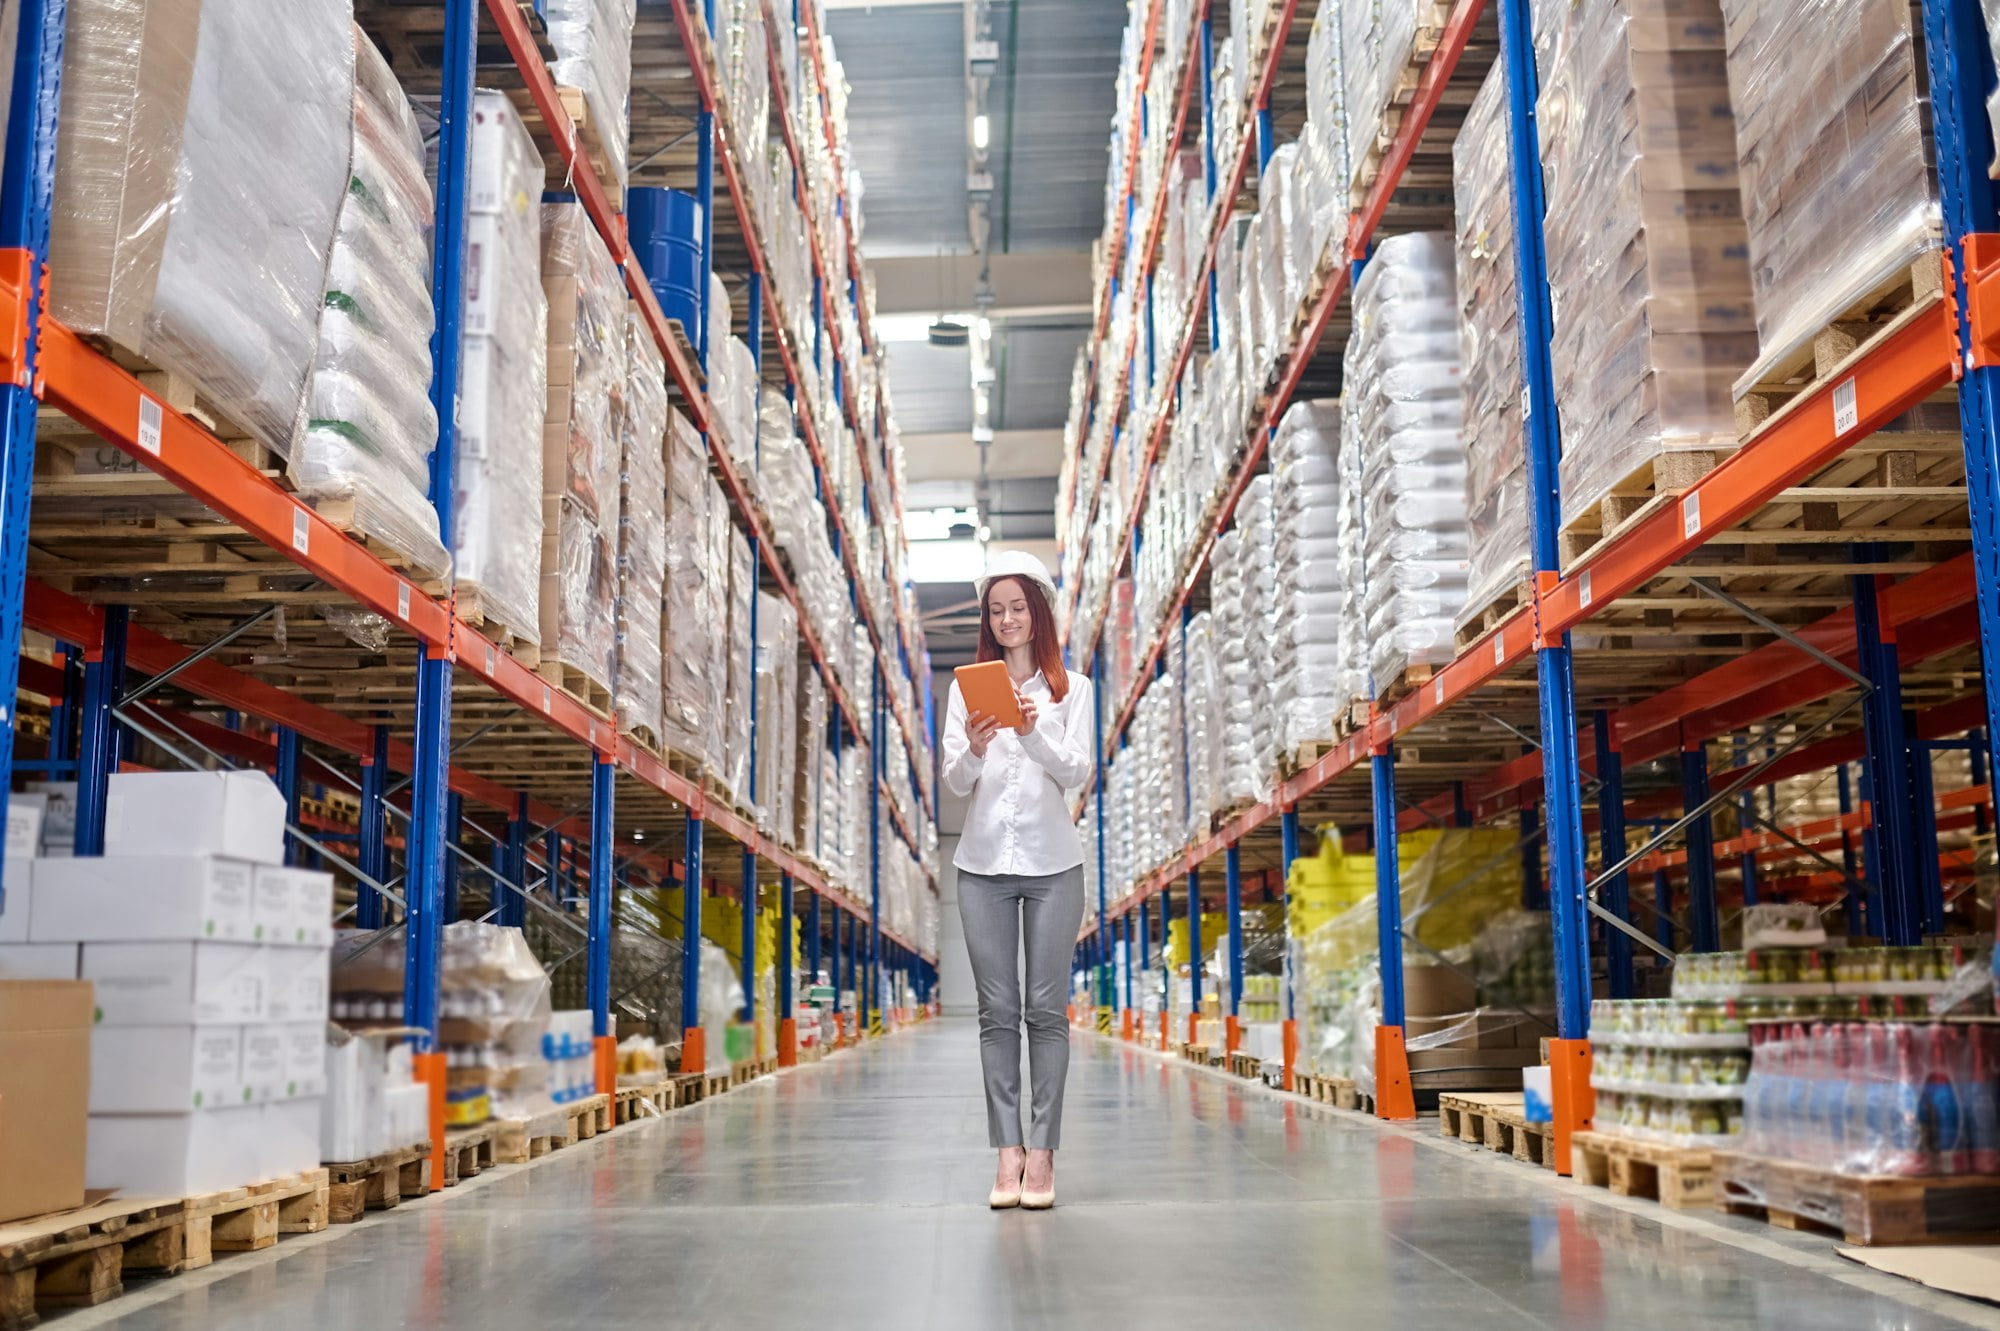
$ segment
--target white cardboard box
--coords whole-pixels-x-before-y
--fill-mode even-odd
[[[266,1018],[275,1022],[325,1021],[328,1014],[330,978],[330,952],[324,948],[279,946],[267,946],[263,949],[269,978],[267,987]]]
[[[252,1100],[265,1103],[284,1098],[289,1048],[287,1026],[269,1023],[259,1023],[245,1026],[242,1033],[242,1079]]]
[[[85,1184],[90,1189],[117,1189],[126,1197],[179,1197],[237,1187],[260,1179],[264,1155],[264,1107],[252,1105],[195,1113],[90,1115]]]
[[[260,771],[113,774],[109,781],[104,849],[107,856],[184,854],[190,850],[254,863],[283,864],[286,802],[273,781]]]
[[[242,1072],[243,1027],[157,1026],[97,1027],[92,1031],[90,1114],[155,1114],[219,1109],[250,1102]]]
[[[206,941],[143,943],[85,943],[80,977],[95,982],[98,1023],[103,1026],[172,1025],[239,1025],[264,1020],[269,969],[261,949],[255,944]]]
[[[320,1163],[322,1101],[316,1097],[283,1100],[263,1106],[264,1120],[260,1140],[263,1150],[260,1173],[261,1178],[277,1178],[317,1169]]]
[[[491,90],[475,91],[473,107],[474,124],[469,179],[468,211],[473,214],[498,212],[506,201],[503,197],[507,148],[526,131],[520,124],[519,116],[504,93]],[[528,206],[540,206],[538,197],[527,201]]]
[[[326,1033],[324,1022],[308,1021],[280,1026],[285,1044],[285,1079],[284,1098],[319,1098],[325,1094]]]
[[[0,980],[74,980],[79,978],[79,945],[71,943],[0,943]]]
[[[39,855],[67,854],[75,839],[78,785],[75,781],[59,782],[29,782],[26,789],[30,793],[42,797],[44,804],[44,817],[41,829]]]
[[[49,800],[47,793],[13,793],[8,798],[5,840],[5,854],[8,859],[33,859],[40,851],[43,825]]]
[[[100,856],[35,860],[31,941],[64,942],[179,941],[205,939],[255,942],[252,918],[252,865],[226,859],[193,855]]]
[[[33,880],[33,857],[21,858],[9,851],[0,870],[0,914],[0,943],[24,943],[29,941]]]
[[[328,872],[287,867],[259,865],[255,872],[253,912],[266,942],[295,945],[329,947],[332,940],[333,878]]]

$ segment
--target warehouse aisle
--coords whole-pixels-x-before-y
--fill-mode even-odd
[[[645,1326],[990,1327],[1341,1325],[1415,1331],[1425,1327],[1758,1325],[1820,1328],[2000,1325],[1995,1312],[1860,1271],[1819,1243],[1748,1225],[1721,1241],[1711,1220],[1673,1217],[1651,1205],[1609,1206],[1563,1182],[1413,1135],[1291,1104],[1095,1040],[1077,1042],[1057,1212],[991,1214],[981,1205],[990,1177],[971,1023],[948,1021],[685,1111],[660,1124],[472,1183],[466,1192],[212,1267],[51,1324],[220,1331],[257,1327],[620,1328]]]

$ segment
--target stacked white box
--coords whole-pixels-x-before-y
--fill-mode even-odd
[[[1332,738],[1332,713],[1346,700],[1337,696],[1339,633],[1343,618],[1359,613],[1360,599],[1342,578],[1334,520],[1341,496],[1338,478],[1339,411],[1337,401],[1296,402],[1282,419],[1271,443],[1275,561],[1271,693],[1281,752],[1290,754],[1307,744]]]

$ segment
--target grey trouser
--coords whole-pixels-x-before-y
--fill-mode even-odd
[[[1028,1036],[1033,1111],[1025,1145],[1037,1149],[1055,1149],[1059,1144],[1063,1092],[1069,1058],[1066,1010],[1071,963],[1084,909],[1084,872],[1081,866],[1047,876],[982,875],[960,870],[957,876],[959,909],[978,996],[982,1064],[992,1147],[1022,1146],[1021,1099],[1021,1033],[1024,1017]],[[1027,994],[1025,1008],[1018,979],[1024,941]]]

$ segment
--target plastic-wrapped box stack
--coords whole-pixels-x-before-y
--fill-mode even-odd
[[[1275,567],[1270,682],[1280,753],[1290,757],[1309,744],[1332,739],[1332,715],[1346,699],[1337,696],[1338,636],[1342,618],[1358,612],[1359,600],[1342,581],[1333,519],[1340,499],[1338,464],[1340,425],[1337,401],[1296,402],[1283,417],[1271,443]]]
[[[654,746],[662,743],[662,691],[661,616],[667,565],[667,526],[660,508],[667,484],[664,443],[671,411],[666,390],[664,361],[646,323],[629,307],[626,318],[627,371],[617,414],[622,463],[618,563],[616,706],[620,731],[636,732]]]
[[[1483,82],[1454,146],[1454,196],[1457,214],[1456,277],[1466,440],[1466,497],[1469,534],[1467,598],[1458,620],[1461,628],[1528,577],[1530,536],[1517,309],[1517,283],[1505,79],[1496,67]]]
[[[1941,221],[1924,101],[1926,70],[1912,30],[1912,7],[1901,0],[1816,0],[1807,11],[1771,0],[1723,0],[1730,102],[1735,112],[1737,157],[1761,354],[1735,385],[1739,397],[1850,306],[1937,244]]]
[[[1272,574],[1274,552],[1270,479],[1265,475],[1251,481],[1239,506],[1236,527],[1217,542],[1212,590],[1217,655],[1223,684],[1224,806],[1255,801],[1267,794],[1274,769],[1276,733],[1270,709]]]
[[[541,279],[543,162],[507,96],[482,90],[475,95],[468,245],[467,299],[461,338],[461,378],[455,466],[454,564],[460,612],[530,643],[539,643],[542,539],[543,427],[547,398],[547,300]]]
[[[1730,386],[1757,353],[1728,83],[1721,45],[1720,6],[1686,0],[1621,0],[1591,5],[1539,0],[1536,19],[1538,63],[1544,72],[1538,108],[1547,196],[1546,240],[1554,323],[1551,351],[1562,432],[1560,490],[1565,528],[1625,482],[1659,455],[1733,448],[1737,435]],[[1781,79],[1798,84],[1800,72],[1789,55]],[[1605,126],[1626,127],[1608,146]],[[1797,12],[1786,23],[1796,47]]]
[[[726,94],[728,132],[733,145],[743,161],[759,161],[769,144],[770,74],[766,29],[761,0],[724,0],[717,17],[716,56]]]
[[[1223,736],[1227,711],[1213,622],[1213,612],[1205,609],[1191,616],[1186,626],[1184,693],[1188,797],[1189,835],[1192,839],[1207,834],[1211,814],[1220,808],[1224,754]]]
[[[1335,546],[1342,584],[1360,596],[1365,613],[1342,615],[1337,632],[1335,695],[1343,706],[1372,700],[1369,664],[1369,640],[1365,610],[1367,591],[1367,557],[1364,513],[1366,500],[1359,414],[1344,398],[1338,453],[1339,490],[1334,518]]]
[[[1465,460],[1452,234],[1412,233],[1385,240],[1373,255],[1354,292],[1355,329],[1346,351],[1344,382],[1352,387],[1343,405],[1354,423],[1364,487],[1365,630],[1374,694],[1381,697],[1411,665],[1444,663],[1453,655],[1455,618],[1465,598],[1467,573]]]
[[[755,653],[757,702],[755,803],[766,826],[775,831],[782,843],[789,844],[794,838],[793,772],[800,715],[797,696],[798,654],[796,613],[787,599],[758,590],[757,644]]]
[[[757,602],[756,571],[746,537],[729,522],[724,511],[726,574],[718,573],[718,580],[726,580],[726,608],[724,617],[716,621],[722,625],[724,704],[720,721],[723,742],[720,767],[716,774],[726,791],[743,804],[754,799],[749,783],[752,693],[755,683],[752,618]]]
[[[550,73],[558,86],[581,90],[586,108],[584,135],[598,150],[612,177],[604,183],[616,196],[626,184],[629,131],[628,108],[631,86],[631,59],[637,0],[545,0],[543,11],[550,44],[557,56]]]
[[[361,37],[354,43],[353,156],[348,189],[331,246],[304,432],[291,454],[289,475],[296,490],[347,530],[373,537],[396,550],[422,575],[441,579],[451,566],[428,495],[430,460],[439,426],[430,395],[433,312],[429,273],[433,204],[421,129],[405,95],[373,42]]]
[[[100,334],[184,379],[227,421],[283,455],[290,452],[313,364],[328,259],[347,186],[354,139],[354,32],[346,7],[201,4],[200,0],[80,0],[67,11],[49,250],[51,313],[79,333]]]
[[[711,506],[721,499],[708,473],[706,451],[700,435],[679,411],[671,407],[666,438],[666,487],[665,491],[666,569],[661,620],[663,676],[663,741],[675,750],[705,762],[716,749],[721,698],[713,645],[721,627],[721,599],[716,589],[727,577],[711,557]]]
[[[820,789],[826,740],[827,702],[825,686],[817,670],[801,670],[799,718],[793,758],[794,786],[792,795],[794,835],[791,847],[817,861],[820,849]]]
[[[615,657],[620,451],[615,406],[626,379],[625,291],[617,267],[580,203],[546,204],[543,211],[543,285],[548,304],[549,393],[544,424],[541,631],[544,652],[609,695]]]
[[[1330,248],[1345,241],[1349,210],[1344,206],[1351,177],[1348,151],[1345,71],[1341,46],[1341,16],[1349,6],[1322,5],[1316,9],[1308,40],[1306,74],[1308,115],[1300,137],[1301,198],[1310,203],[1310,251],[1315,258],[1329,253]]]
[[[1385,142],[1395,126],[1388,121],[1405,70],[1411,65],[1417,36],[1426,16],[1435,8],[1435,0],[1361,0],[1340,5],[1341,37],[1338,59],[1342,69],[1349,181],[1356,191],[1372,182],[1379,164],[1378,143]]]

